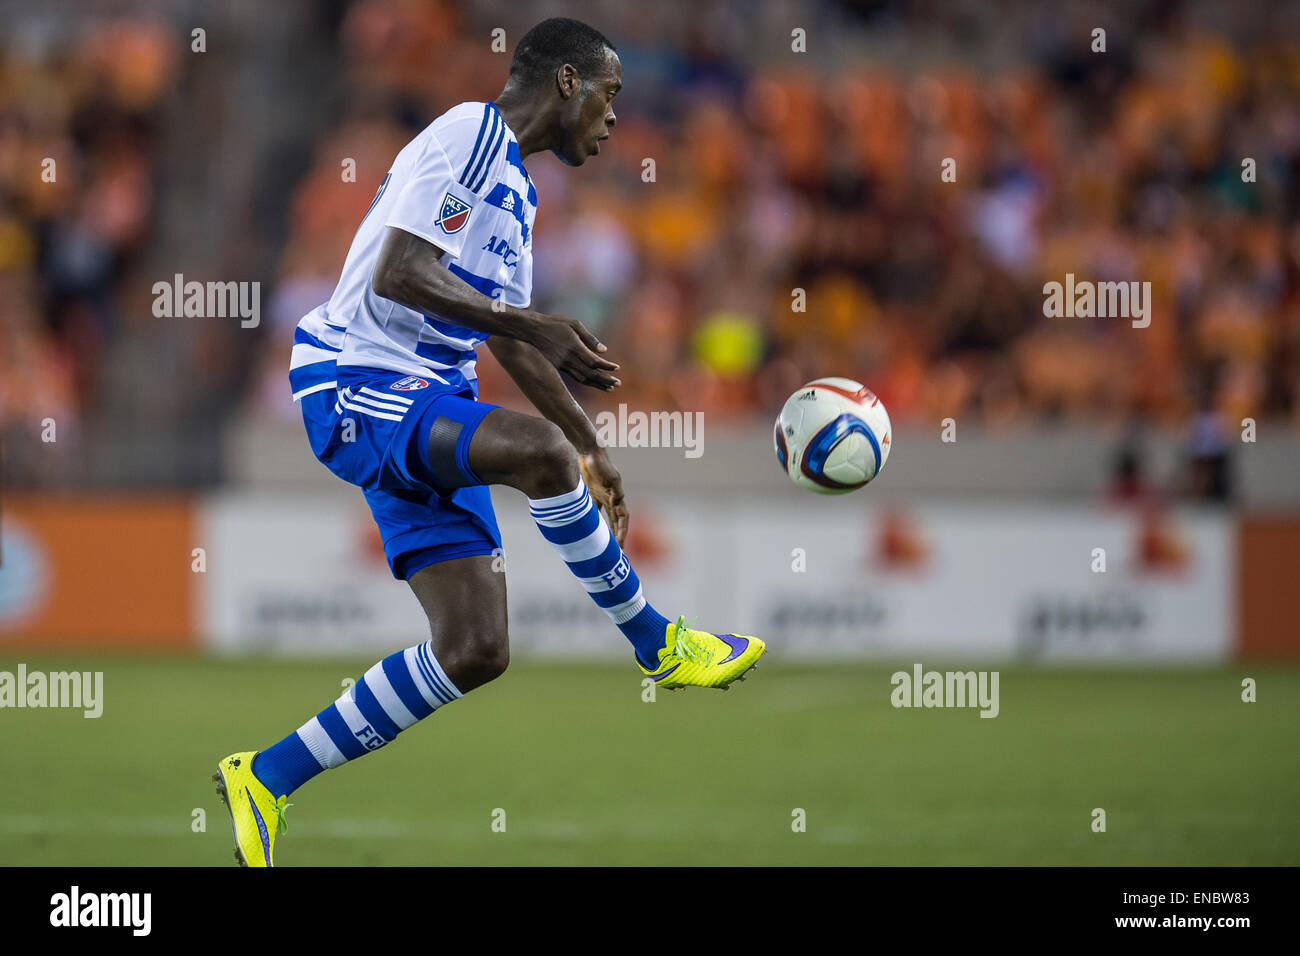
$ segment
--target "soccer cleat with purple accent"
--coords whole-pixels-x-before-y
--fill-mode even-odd
[[[652,670],[638,664],[643,673],[661,687],[674,690],[689,686],[711,687],[726,690],[733,681],[741,680],[765,652],[765,644],[760,638],[727,634],[718,635],[691,629],[680,616],[676,623],[667,625],[665,646],[658,651],[658,666]]]
[[[286,832],[284,813],[290,805],[285,794],[276,799],[253,773],[252,764],[257,752],[234,753],[221,760],[213,777],[217,791],[230,813],[235,843],[235,857],[242,867],[272,867],[274,846],[277,834]]]

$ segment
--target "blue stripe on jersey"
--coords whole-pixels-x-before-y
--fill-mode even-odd
[[[527,244],[529,229],[524,210],[524,202],[522,198],[515,190],[504,183],[499,182],[495,185],[484,201],[510,213],[517,220],[522,230],[522,241]]]
[[[470,187],[475,192],[481,189],[500,150],[501,143],[504,141],[506,128],[504,121],[497,113],[498,121],[497,131],[490,148],[484,151],[483,157],[485,161],[480,173],[474,177]]]
[[[456,325],[445,319],[433,316],[425,315],[425,322],[440,333],[448,337],[471,341],[476,343],[485,340],[487,334],[464,327]]]
[[[490,103],[485,108],[478,135],[468,161],[458,181],[461,185],[465,185],[468,176],[478,154],[491,113]]]
[[[458,367],[461,363],[476,358],[473,350],[464,351],[442,343],[419,342],[415,349],[416,355],[450,369]]]
[[[535,187],[531,179],[523,165],[521,156],[517,142],[512,141],[507,148],[507,161],[520,172],[527,184],[527,201],[536,211],[537,205],[537,195]]]
[[[504,129],[505,125],[499,114],[492,105],[488,103],[486,110],[490,117],[487,138],[483,148],[478,153],[477,158],[468,171],[465,185],[473,191],[477,190],[499,148],[500,140],[504,135]]]
[[[527,200],[535,209],[537,205],[537,194],[530,177],[523,165],[520,151],[517,142],[513,141],[508,145],[506,156],[508,163],[520,172],[528,186]]]
[[[326,360],[291,369],[289,376],[290,387],[293,394],[314,386],[337,381],[337,366],[335,360]]]
[[[497,298],[503,288],[501,284],[494,281],[474,274],[456,264],[448,264],[448,269],[480,293],[491,298]]]
[[[338,353],[343,349],[329,345],[307,331],[301,327],[295,327],[294,344],[307,344],[328,351]]]
[[[427,377],[437,375],[436,382],[440,390],[450,391],[454,393],[470,390],[477,396],[477,379],[472,379],[465,373],[472,369],[472,363],[468,362],[464,366],[455,368],[433,368],[422,365],[422,371],[415,374]],[[337,376],[330,376],[340,388],[348,387],[373,386],[376,374],[383,375],[392,374],[394,381],[402,375],[387,369],[358,365],[338,366]],[[420,367],[422,363],[413,363]]]

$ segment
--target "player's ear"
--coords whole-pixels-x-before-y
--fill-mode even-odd
[[[564,99],[568,99],[576,92],[580,85],[580,79],[577,69],[570,64],[564,63],[557,72],[557,85],[560,96]]]

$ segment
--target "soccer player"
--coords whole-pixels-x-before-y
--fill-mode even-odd
[[[539,24],[520,39],[505,87],[495,101],[462,103],[437,118],[399,153],[360,224],[331,299],[304,317],[296,329],[289,380],[314,453],[331,472],[361,488],[380,530],[393,576],[408,582],[429,620],[431,639],[382,659],[336,701],[267,750],[234,753],[220,761],[214,780],[231,814],[238,860],[244,865],[272,866],[276,832],[283,832],[287,797],[313,776],[383,746],[407,728],[504,672],[508,659],[506,585],[492,563],[502,544],[487,486],[501,483],[525,493],[536,526],[596,603],[631,643],[640,671],[664,688],[727,687],[752,668],[766,648],[759,638],[703,632],[664,617],[648,601],[622,547],[629,521],[619,477],[593,427],[560,378],[561,370],[583,385],[610,391],[620,384],[604,346],[579,321],[530,310],[533,230],[538,198],[522,160],[545,149],[575,168],[594,156],[617,123],[612,103],[622,84],[620,58],[603,34],[576,20],[555,17]],[[474,349],[484,342],[543,418],[479,402]]]

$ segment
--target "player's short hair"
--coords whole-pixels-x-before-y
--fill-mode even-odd
[[[580,21],[563,17],[554,17],[542,21],[527,32],[519,42],[514,53],[509,76],[526,87],[532,87],[549,80],[563,64],[571,64],[585,80],[604,65],[607,51],[615,51],[613,44],[598,30]]]

